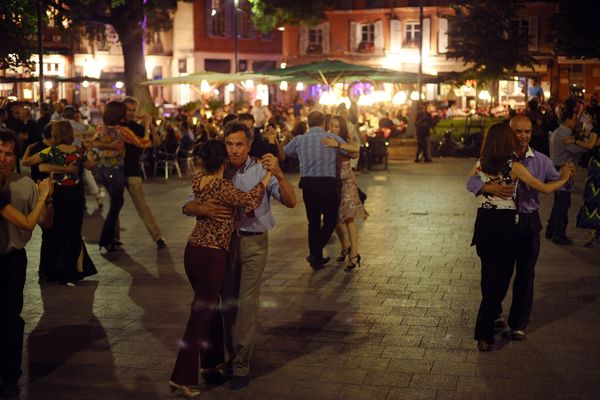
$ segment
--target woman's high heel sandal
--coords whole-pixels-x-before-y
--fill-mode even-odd
[[[345,267],[344,270],[346,271],[350,271],[356,268],[357,266],[360,267],[361,257],[359,253],[358,255],[354,257],[350,257],[349,260],[350,264]]]
[[[172,393],[177,393],[185,398],[193,398],[199,396],[200,396],[201,392],[200,391],[189,386],[179,385],[172,381],[169,381],[169,385]]]
[[[337,259],[338,262],[342,262],[345,261],[346,256],[349,256],[351,248],[352,247],[347,247],[349,248],[343,249],[341,250],[340,255]]]
[[[478,350],[481,352],[488,352],[493,350],[493,345],[489,343],[484,339],[480,339],[477,344]]]

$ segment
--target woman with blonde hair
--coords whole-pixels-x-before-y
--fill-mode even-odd
[[[52,146],[48,147],[24,160],[23,164],[28,166],[46,163],[62,167],[73,166],[78,168],[79,173],[59,172],[54,172],[54,191],[52,203],[54,210],[54,222],[50,228],[44,231],[44,236],[42,242],[40,260],[40,270],[47,273],[46,279],[50,281],[56,280],[64,284],[76,282],[97,272],[87,253],[81,234],[85,202],[83,188],[81,181],[81,166],[92,170],[95,165],[91,142],[85,141],[83,149],[73,144],[74,136],[71,124],[65,120],[52,122]]]
[[[547,183],[541,182],[530,173],[525,166],[515,161],[518,144],[516,135],[508,124],[500,123],[491,126],[485,134],[481,150],[481,156],[468,176],[477,176],[485,183],[514,185],[513,196],[507,199],[487,194],[481,195],[481,203],[477,211],[472,242],[481,260],[481,288],[482,298],[477,316],[474,335],[479,351],[491,351],[494,343],[494,322],[510,284],[516,258],[516,245],[515,240],[518,236],[518,212],[516,202],[517,184],[523,183],[540,192],[549,193],[561,188],[572,177],[572,169],[568,166],[561,168],[559,180]]]

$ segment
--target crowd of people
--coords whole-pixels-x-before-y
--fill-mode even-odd
[[[11,350],[2,352],[3,388],[14,385],[20,375],[20,360],[23,322],[21,315],[26,260],[24,247],[36,223],[43,227],[39,273],[40,281],[72,285],[97,272],[81,235],[85,207],[85,185],[96,197],[99,209],[103,205],[101,191],[109,193],[108,209],[98,243],[101,251],[112,252],[121,250],[118,222],[126,187],[134,204],[159,249],[166,245],[147,203],[142,189],[141,158],[146,149],[167,145],[173,139],[179,152],[184,140],[200,162],[192,180],[193,196],[184,208],[186,214],[197,217],[197,224],[189,239],[184,256],[184,266],[194,292],[190,316],[170,383],[172,389],[188,397],[195,397],[200,358],[204,379],[217,384],[230,375],[232,389],[241,388],[249,383],[250,362],[256,338],[261,276],[266,264],[268,245],[268,232],[275,225],[269,200],[274,197],[287,207],[296,207],[295,191],[285,177],[281,164],[290,170],[292,162],[299,168],[308,224],[309,248],[307,261],[314,270],[322,269],[330,260],[322,252],[335,229],[342,249],[337,262],[345,262],[346,272],[360,266],[356,220],[367,218],[351,163],[359,157],[360,139],[355,125],[347,120],[348,112],[340,109],[340,115],[327,115],[314,110],[294,127],[295,136],[281,141],[281,129],[268,109],[257,101],[251,111],[227,115],[218,123],[207,118],[196,125],[178,115],[161,124],[144,113],[139,113],[135,98],[127,97],[120,101],[107,102],[102,111],[101,122],[95,127],[76,119],[77,108],[59,102],[52,113],[43,104],[36,122],[26,104],[9,104],[7,108],[13,117],[0,126],[3,174],[1,206],[2,223],[13,226],[0,253],[15,274],[2,282],[12,287],[3,301],[11,310],[1,316]],[[14,189],[11,180],[18,181],[27,195],[22,205],[11,201]],[[31,179],[21,174],[17,170],[30,173]],[[209,350],[198,343],[211,343]]]
[[[45,103],[35,111],[26,103],[10,103],[0,114],[0,224],[7,227],[0,241],[0,261],[11,268],[2,268],[1,361],[4,387],[15,385],[20,375],[23,321],[20,317],[27,260],[25,246],[36,223],[43,227],[39,273],[40,281],[72,285],[97,272],[81,235],[85,207],[85,186],[102,208],[108,192],[108,209],[98,242],[101,252],[121,252],[119,220],[126,188],[136,209],[159,250],[167,245],[145,196],[142,181],[145,163],[157,162],[162,153],[175,155],[175,160],[191,158],[198,163],[185,164],[192,179],[191,195],[184,204],[184,214],[196,218],[196,224],[187,241],[183,264],[194,294],[188,321],[169,384],[172,390],[188,398],[200,395],[197,387],[200,375],[210,384],[221,384],[229,378],[232,390],[248,386],[259,315],[260,285],[268,254],[268,233],[276,224],[270,207],[272,197],[291,209],[297,205],[296,194],[285,174],[298,169],[307,222],[308,250],[307,262],[315,272],[331,262],[324,251],[334,231],[338,235],[340,252],[336,259],[349,273],[362,265],[357,221],[369,217],[364,205],[365,195],[358,187],[355,171],[360,168],[366,141],[365,124],[387,138],[402,124],[388,114],[359,114],[356,106],[336,108],[331,114],[320,112],[312,101],[298,101],[292,108],[263,106],[260,100],[236,113],[226,107],[214,113],[179,110],[162,114],[157,120],[141,110],[135,98],[129,97],[105,103],[93,113],[62,101],[51,107]],[[550,110],[532,99],[524,113],[512,116],[507,123],[492,125],[485,134],[480,159],[469,175],[467,188],[481,198],[472,242],[482,263],[482,300],[474,330],[479,351],[491,351],[497,331],[506,331],[513,340],[524,339],[532,308],[534,273],[540,247],[539,192],[554,193],[554,206],[544,235],[560,246],[573,243],[566,235],[573,177],[581,154],[587,153],[588,177],[576,226],[591,230],[585,245],[591,247],[600,235],[599,191],[600,183],[600,141],[597,134],[600,112],[572,99]],[[414,116],[418,147],[415,161],[431,161],[427,140],[436,118],[424,104]],[[505,323],[501,305],[516,269],[512,307]],[[31,179],[17,172],[29,169]]]

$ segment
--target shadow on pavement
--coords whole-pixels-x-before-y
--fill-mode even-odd
[[[40,285],[43,307],[43,314],[38,323],[27,339],[27,350],[28,358],[27,365],[29,380],[26,390],[20,397],[30,399],[65,399],[94,398],[119,399],[139,398],[136,392],[129,389],[117,378],[120,372],[116,368],[107,333],[93,311],[95,293],[98,286],[98,281],[85,281],[74,287],[47,285]],[[153,390],[146,390],[143,397],[147,399],[156,399]]]

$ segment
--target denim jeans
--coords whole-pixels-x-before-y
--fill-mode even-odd
[[[110,197],[110,206],[102,231],[99,241],[99,246],[108,246],[112,245],[115,239],[115,229],[121,208],[124,202],[124,192],[126,181],[123,169],[115,167],[98,167],[96,171],[97,182],[105,187]]]

